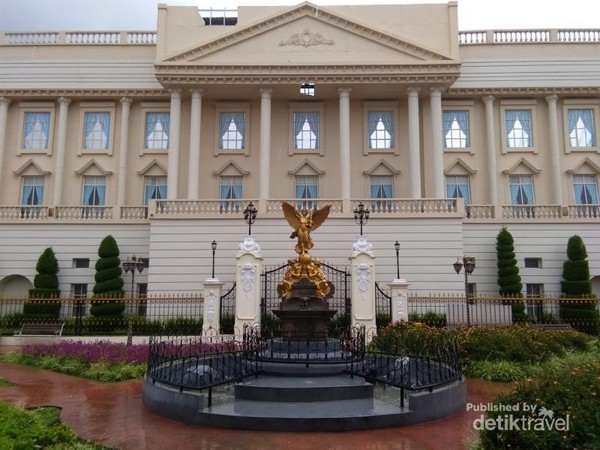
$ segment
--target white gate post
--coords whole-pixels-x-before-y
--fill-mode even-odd
[[[235,335],[241,335],[245,325],[253,326],[261,323],[260,294],[260,277],[262,265],[262,257],[260,254],[260,247],[250,235],[244,239],[244,242],[239,245],[239,251],[237,256],[236,279],[235,316]]]
[[[368,343],[377,333],[376,328],[375,274],[375,257],[373,251],[373,246],[368,242],[364,236],[359,236],[357,240],[353,245],[353,251],[350,257],[352,276],[351,302],[352,320],[352,326],[365,326],[366,338]]]
[[[391,323],[402,322],[408,322],[408,288],[410,283],[403,279],[394,279],[391,283],[387,283],[390,289],[391,303]]]
[[[222,288],[224,283],[215,278],[207,278],[204,283],[203,319],[202,331],[204,335],[211,334],[220,334],[220,322],[221,302]]]

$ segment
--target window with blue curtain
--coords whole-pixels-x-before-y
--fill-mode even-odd
[[[574,175],[573,179],[574,189],[574,197],[576,205],[599,204],[598,188],[597,185],[596,177],[592,175]]]
[[[21,205],[34,206],[39,206],[43,204],[44,186],[44,176],[24,176],[23,179],[21,197]]]
[[[394,147],[394,137],[393,114],[391,111],[382,111],[378,112],[374,111],[369,111],[367,114],[368,128],[368,149],[390,149]]]
[[[219,147],[220,149],[229,150],[240,150],[245,149],[245,113],[241,112],[221,112],[219,119],[220,132]]]
[[[512,175],[509,179],[509,184],[511,205],[531,205],[535,204],[534,192],[532,178],[530,175]]]
[[[110,112],[86,112],[84,115],[84,137],[83,148],[87,150],[108,150],[110,131]]]
[[[465,205],[471,204],[470,197],[469,176],[446,176],[446,196],[449,198],[463,198]]]
[[[83,187],[82,204],[86,206],[105,206],[106,182],[105,176],[85,176],[83,182]]]
[[[294,149],[316,149],[320,148],[319,140],[320,133],[319,135],[320,123],[319,125],[320,115],[318,112],[295,112],[293,116],[294,136]]]
[[[25,112],[22,142],[22,149],[48,149],[50,126],[50,112]]]
[[[370,195],[372,199],[389,199],[393,198],[393,177],[386,175],[372,175],[370,178]],[[371,202],[371,208],[373,212],[386,210],[392,207],[391,202],[378,200]]]
[[[532,114],[531,110],[505,110],[505,131],[506,133],[505,140],[507,148],[528,148],[533,146],[532,131]]]
[[[242,183],[242,176],[220,176],[220,200],[222,200],[220,206],[221,212],[225,212],[232,211],[236,212],[240,210],[241,206],[241,202],[234,200],[240,200],[243,198]]]
[[[568,123],[569,141],[571,147],[596,147],[596,141],[594,117],[594,111],[591,109],[570,109],[568,112]]]
[[[150,150],[167,150],[169,146],[170,118],[170,112],[147,112],[145,116],[145,127],[144,148]]]
[[[311,209],[317,207],[317,201],[311,201],[319,198],[318,185],[318,176],[295,176],[295,194],[297,201],[297,207]]]
[[[151,200],[165,200],[167,197],[167,176],[145,176],[144,201],[144,205],[147,206]]]
[[[470,147],[469,111],[464,110],[450,110],[446,111],[443,111],[443,140],[445,148],[466,148]]]

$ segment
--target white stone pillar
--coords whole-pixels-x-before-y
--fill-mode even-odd
[[[548,105],[548,123],[550,143],[550,157],[552,172],[552,203],[559,205],[562,205],[563,201],[562,196],[562,183],[560,159],[560,155],[558,122],[557,103],[558,98],[556,95],[552,95],[545,98]]]
[[[408,288],[410,283],[403,279],[396,279],[388,284],[390,290],[391,302],[391,323],[402,322],[408,322]]]
[[[411,198],[417,199],[421,198],[421,175],[420,152],[420,136],[419,113],[419,88],[409,88],[408,93],[408,121],[409,127],[408,131],[409,139],[409,150],[410,180]]]
[[[125,205],[126,201],[127,166],[129,129],[129,119],[132,100],[128,98],[120,98],[121,108],[121,129],[119,149],[119,164],[118,177],[117,200],[117,205],[121,206]]]
[[[170,124],[168,158],[167,177],[167,200],[176,200],[178,197],[178,174],[179,168],[180,134],[181,99],[181,90],[176,89],[171,92],[170,115]]]
[[[443,133],[441,96],[442,88],[432,88],[430,100],[431,108],[431,134],[433,155],[432,156],[432,163],[434,194],[434,198],[445,198],[445,185],[443,165],[443,141],[442,137]]]
[[[339,107],[340,159],[340,172],[341,194],[341,198],[347,201],[351,198],[350,165],[350,88],[339,88]]]
[[[494,120],[494,96],[487,96],[483,98],[484,106],[485,104],[486,134],[486,146],[487,158],[488,176],[485,178],[489,188],[489,200],[492,205],[496,205],[498,202],[497,175],[497,157],[495,131]]]
[[[351,296],[352,326],[365,326],[366,337],[368,343],[377,333],[376,323],[375,274],[375,256],[373,252],[373,246],[368,242],[364,236],[359,236],[357,240],[353,245],[353,251],[350,257],[352,278]]]
[[[188,187],[187,198],[193,200],[199,199],[199,182],[201,143],[201,124],[202,88],[196,90],[192,90],[190,120],[189,162],[188,169]]]
[[[204,335],[216,335],[220,334],[220,322],[221,302],[222,288],[224,283],[215,278],[207,278],[204,283],[203,317],[203,321],[202,330]]]
[[[259,208],[266,210],[266,202],[270,195],[270,158],[271,136],[271,103],[272,89],[260,89],[261,99],[260,145],[259,194]]]
[[[62,201],[63,180],[66,148],[66,139],[68,115],[68,107],[71,101],[72,100],[62,97],[58,99],[59,106],[58,129],[57,136],[54,172],[54,188],[52,201],[54,205],[60,205]]]
[[[2,175],[3,169],[3,165],[5,149],[6,128],[8,117],[8,107],[11,101],[4,97],[0,97],[0,181]]]
[[[237,257],[236,280],[235,319],[235,335],[242,335],[245,325],[253,326],[261,323],[260,290],[260,277],[262,265],[262,257],[260,254],[260,247],[251,236],[247,236],[239,246],[239,251]]]

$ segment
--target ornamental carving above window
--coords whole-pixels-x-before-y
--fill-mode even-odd
[[[311,46],[324,45],[334,45],[335,41],[332,39],[326,39],[319,33],[314,33],[309,30],[309,28],[304,28],[301,32],[292,34],[288,40],[280,41],[279,46],[284,46],[291,45],[307,47]]]

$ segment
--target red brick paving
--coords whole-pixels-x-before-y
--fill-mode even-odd
[[[146,411],[142,403],[142,384],[140,380],[136,380],[112,384],[106,384],[4,362],[0,362],[0,378],[16,384],[16,386],[0,387],[0,399],[24,407],[57,406],[62,408],[61,420],[83,438],[122,450],[247,450],[310,450],[314,449],[351,450],[412,450],[431,449],[456,450],[468,448],[468,443],[477,437],[472,427],[472,422],[480,413],[464,411],[442,420],[406,427],[369,431],[333,433],[329,432],[305,433],[229,430],[188,426],[156,415]],[[467,384],[467,401],[473,403],[488,403],[497,393],[509,390],[511,386],[468,379]]]

